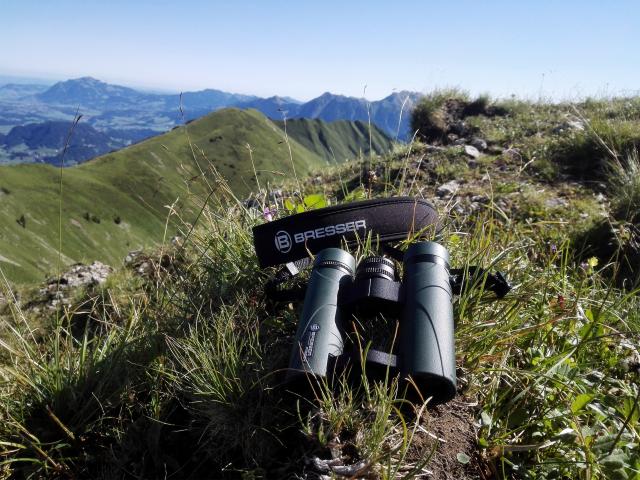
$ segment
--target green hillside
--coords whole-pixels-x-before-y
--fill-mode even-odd
[[[411,381],[408,396],[396,375],[373,378],[393,370],[346,368],[335,361],[331,381],[310,377],[307,392],[284,382],[305,304],[303,300],[276,302],[266,285],[278,270],[258,268],[250,229],[264,220],[249,209],[235,208],[236,199],[224,193],[211,199],[183,247],[150,248],[139,257],[161,268],[118,267],[100,286],[59,289],[68,306],[54,310],[54,289],[20,288],[16,299],[0,284],[0,480],[15,478],[172,478],[269,479],[273,478],[517,480],[602,479],[640,479],[640,435],[640,98],[560,104],[474,99],[454,90],[427,95],[412,118],[418,140],[382,157],[327,166],[281,185],[285,202],[320,194],[332,205],[404,194],[429,199],[440,214],[441,228],[434,238],[450,252],[451,267],[465,272],[463,289],[451,297],[455,326],[457,395],[451,402],[435,406],[430,398],[418,399]],[[83,168],[66,170],[65,208],[76,209],[75,218],[94,206],[85,195],[104,198],[112,187],[122,203],[140,193],[152,210],[172,201],[171,192],[182,192],[182,170],[150,142],[164,169],[147,159],[146,150],[119,165],[121,154],[99,161],[82,177]],[[400,311],[350,310],[344,320],[344,352],[352,359],[396,343],[400,359],[406,324]],[[489,290],[489,278],[475,267],[503,272],[514,288],[502,299]],[[49,169],[52,178],[39,184],[24,183],[21,199],[40,206],[40,189],[56,182],[56,170]],[[359,259],[384,252],[373,238],[349,250]],[[84,183],[82,207],[72,202],[74,171]],[[265,198],[278,219],[287,215],[280,198]],[[82,227],[115,235],[102,223],[80,220]],[[185,203],[198,205],[209,193],[196,191]],[[35,207],[26,218],[26,231],[41,217]],[[137,167],[155,174],[136,184]],[[126,220],[141,237],[145,225]],[[449,322],[448,307],[433,322]],[[29,177],[12,168],[14,182]],[[249,121],[252,114],[226,114]],[[16,194],[4,192],[0,204]],[[294,285],[306,285],[304,273]],[[176,150],[167,135],[166,149]],[[256,142],[254,157],[264,148]],[[28,251],[36,241],[19,246]],[[134,208],[124,203],[109,208]]]
[[[342,161],[369,154],[371,139],[371,151],[378,154],[390,151],[393,141],[380,129],[372,124],[370,129],[368,124],[358,121],[345,121],[325,122],[321,120],[301,119],[294,119],[286,121],[286,130],[289,137],[295,140],[312,151],[317,152],[329,161]],[[278,120],[277,124],[284,129],[284,122]]]
[[[8,279],[17,282],[37,281],[57,269],[60,225],[60,200],[62,204],[62,263],[101,261],[118,266],[128,251],[146,247],[162,241],[170,205],[177,201],[179,207],[190,193],[200,193],[216,187],[214,170],[224,177],[235,194],[241,199],[256,188],[256,176],[263,189],[268,182],[292,177],[291,156],[298,175],[305,175],[310,169],[322,165],[328,148],[332,147],[341,161],[346,152],[357,152],[363,145],[362,127],[343,122],[337,127],[318,121],[293,122],[290,134],[291,157],[282,129],[255,110],[224,109],[162,135],[80,165],[62,170],[62,196],[60,196],[60,170],[46,165],[24,165],[0,167],[0,265]],[[169,237],[177,231],[172,221],[166,231]],[[382,150],[383,142],[376,135],[376,151]],[[190,213],[183,210],[184,220],[190,221]]]

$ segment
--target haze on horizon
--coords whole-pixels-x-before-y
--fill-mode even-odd
[[[628,0],[605,5],[595,0],[580,2],[493,2],[489,5],[465,0],[453,4],[414,1],[384,2],[340,2],[333,0],[320,3],[275,1],[215,2],[126,1],[94,2],[63,0],[56,2],[4,1],[0,6],[0,74],[56,80],[88,76],[112,83],[174,91],[184,91],[210,88],[262,96],[285,95],[306,101],[326,91],[377,100],[399,90],[429,91],[439,87],[456,86],[474,93],[531,98],[549,97],[558,99],[638,93],[640,73],[637,48],[640,38],[635,22],[640,12],[640,4]]]

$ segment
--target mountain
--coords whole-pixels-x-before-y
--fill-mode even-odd
[[[287,97],[274,96],[267,98],[259,98],[246,102],[238,103],[237,108],[251,108],[256,109],[268,117],[275,120],[282,120],[284,115],[289,118],[296,115],[300,107],[300,103]]]
[[[13,127],[31,124],[52,122],[72,122],[77,112],[82,115],[82,122],[109,137],[109,149],[131,144],[168,131],[177,126],[196,119],[219,109],[233,106],[246,109],[256,109],[275,121],[296,118],[320,119],[330,122],[340,120],[359,121],[376,125],[393,139],[406,140],[410,137],[409,126],[410,111],[419,97],[418,93],[406,92],[395,93],[379,101],[369,102],[365,99],[332,94],[328,92],[310,101],[303,103],[289,97],[262,98],[210,89],[180,94],[166,94],[143,92],[130,88],[111,84],[89,77],[83,77],[55,83],[51,86],[10,84],[0,88],[0,134],[8,134]],[[26,145],[23,149],[5,149],[0,152],[0,164],[9,163],[40,162],[56,153],[32,149]],[[75,161],[83,161],[92,156],[91,149],[84,149],[85,154],[76,156]],[[97,152],[107,151],[99,148]]]
[[[410,139],[413,134],[410,130],[410,123],[411,113],[419,101],[422,96],[419,92],[402,91],[400,92],[395,92],[382,100],[371,103],[371,114],[372,122],[392,137],[406,141]]]
[[[421,96],[418,92],[404,92],[395,93],[381,100],[369,102],[365,99],[332,94],[327,92],[316,98],[299,106],[294,117],[309,118],[318,118],[326,121],[345,120],[368,122],[370,121],[388,134],[392,138],[403,140],[409,139],[409,127],[410,113]]]
[[[168,205],[175,205],[185,222],[191,221],[198,212],[185,207],[194,203],[186,200],[194,195],[204,199],[211,188],[220,188],[219,175],[225,178],[235,194],[241,198],[261,187],[293,177],[293,166],[300,177],[327,164],[327,150],[333,149],[338,160],[348,152],[359,152],[369,145],[364,125],[350,125],[347,121],[334,125],[316,120],[290,121],[287,125],[291,155],[281,127],[255,110],[221,109],[189,124],[123,149],[63,170],[40,164],[0,166],[0,266],[7,277],[14,282],[32,282],[55,270],[58,259],[59,229],[62,224],[62,260],[64,264],[97,260],[118,266],[128,251],[156,244],[162,241],[167,223],[169,232],[176,232],[180,225],[175,215],[168,218]],[[58,216],[62,200],[62,217]]]
[[[29,155],[31,161],[49,163],[56,165],[60,163],[62,153],[68,138],[68,143],[63,162],[68,165],[84,161],[125,145],[114,141],[110,136],[96,130],[87,124],[79,123],[74,126],[73,122],[63,121],[51,121],[48,122],[29,124],[12,128],[8,134],[0,138],[0,145],[8,156],[20,158],[21,155]]]
[[[106,83],[91,77],[84,77],[60,82],[55,84],[35,97],[40,101],[49,104],[86,106],[91,109],[110,108],[115,108],[147,100],[153,94],[145,94],[130,88]]]
[[[330,122],[341,120],[369,122],[380,128],[393,139],[408,140],[410,136],[409,127],[411,112],[422,95],[416,92],[403,91],[394,93],[378,101],[370,102],[363,98],[349,97],[326,92],[320,96],[304,103],[295,102],[285,97],[260,98],[237,104],[238,108],[255,108],[273,120],[281,120],[285,114],[287,118],[296,118],[319,119]]]
[[[221,108],[235,105],[242,102],[248,102],[258,98],[253,96],[232,93],[211,89],[180,94],[161,94],[141,92],[130,88],[106,83],[90,77],[83,77],[57,83],[35,97],[40,101],[48,104],[61,105],[80,105],[92,110],[139,110],[144,108],[156,111],[170,110],[178,112],[181,106],[186,114],[194,115],[197,111],[201,115]]]
[[[341,162],[346,160],[369,155],[369,140],[374,154],[383,154],[389,152],[393,146],[391,139],[379,128],[372,124],[371,133],[367,124],[359,121],[354,122],[346,121],[325,122],[320,120],[302,119],[293,119],[286,122],[287,135],[310,150],[319,154],[326,160],[332,162]],[[284,121],[276,122],[284,131],[285,126]]]
[[[324,94],[301,105],[296,113],[296,117],[309,118],[318,118],[326,121],[343,120],[356,120],[367,121],[368,117],[367,112],[367,100],[362,98],[348,97],[325,92]]]
[[[205,89],[205,90],[193,92],[186,92],[182,94],[182,105],[185,110],[200,110],[205,109],[211,111],[226,107],[235,106],[239,104],[254,101],[259,97],[249,95],[235,94],[213,89]],[[179,104],[180,96],[174,96]]]

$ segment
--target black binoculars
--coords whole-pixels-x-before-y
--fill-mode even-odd
[[[287,374],[287,381],[292,382],[311,376],[320,379],[330,376],[338,359],[345,357],[345,341],[348,336],[346,328],[355,313],[365,310],[399,313],[400,321],[395,352],[366,351],[363,368],[388,372],[398,376],[408,389],[418,390],[420,397],[430,399],[430,404],[445,403],[456,395],[456,372],[451,278],[449,271],[449,254],[443,246],[432,241],[412,244],[403,256],[403,282],[397,281],[394,261],[384,257],[369,257],[362,260],[356,270],[356,261],[352,255],[342,249],[328,248],[319,252],[315,259],[305,296],[303,309],[298,325]]]

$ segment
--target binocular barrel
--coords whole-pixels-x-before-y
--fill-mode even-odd
[[[444,247],[434,242],[421,242],[411,246],[404,255],[404,276],[402,285],[395,281],[395,269],[392,261],[381,257],[370,257],[362,261],[354,281],[355,258],[347,252],[337,248],[327,248],[317,255],[309,281],[290,359],[287,382],[309,375],[323,379],[328,373],[330,358],[336,358],[343,354],[343,341],[344,323],[357,305],[359,313],[366,313],[368,307],[377,311],[388,309],[398,314],[402,304],[398,351],[393,366],[408,383],[407,395],[413,396],[416,387],[422,399],[432,398],[432,403],[443,403],[454,397],[456,392],[456,374],[452,296],[449,271],[449,255]],[[378,352],[378,358],[392,358],[391,352]],[[381,360],[371,360],[377,365]]]
[[[343,353],[343,340],[342,331],[345,313],[338,303],[338,295],[341,288],[352,282],[356,263],[354,257],[347,252],[337,248],[329,248],[320,252],[316,257],[306,292],[302,314],[299,321],[290,360],[287,381],[291,381],[307,373],[320,377],[326,376],[330,356],[336,357]]]
[[[404,298],[404,305],[400,329],[400,340],[401,370],[404,378],[410,377],[419,390],[423,398],[433,397],[433,403],[443,403],[453,398],[456,392],[456,375],[452,297],[449,272],[449,256],[447,250],[436,242],[421,242],[411,246],[404,255],[404,276],[403,280]]]

